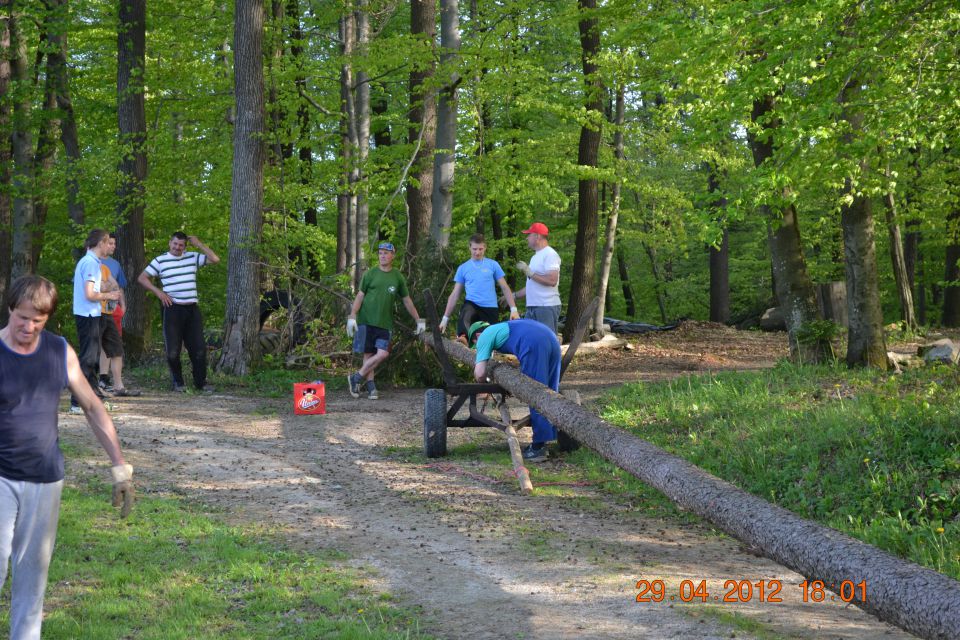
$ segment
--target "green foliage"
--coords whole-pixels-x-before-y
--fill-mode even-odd
[[[960,413],[959,373],[951,368],[926,368],[895,376],[869,371],[847,371],[840,368],[800,367],[783,364],[771,371],[715,375],[654,384],[628,385],[608,398],[604,417],[760,497],[951,576],[960,577],[960,465],[956,426]]]

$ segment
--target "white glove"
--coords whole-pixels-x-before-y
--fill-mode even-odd
[[[133,467],[129,464],[114,465],[111,469],[111,474],[113,481],[113,488],[112,501],[113,507],[121,507],[120,518],[126,518],[132,509],[134,502],[134,488],[132,483]]]
[[[516,268],[523,273],[529,278],[532,277],[533,273],[527,263],[523,261],[516,262]]]
[[[355,318],[347,318],[346,330],[348,337],[353,338],[357,330],[357,323]]]
[[[438,326],[441,333],[445,333],[448,325],[449,320],[448,316],[444,315],[441,320]]]
[[[418,319],[416,325],[415,335],[420,335],[425,332],[426,324],[424,319]]]
[[[514,306],[510,308],[510,320],[515,320],[520,318],[520,316],[518,310],[516,306]]]

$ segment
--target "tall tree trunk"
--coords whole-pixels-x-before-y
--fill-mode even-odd
[[[943,327],[960,327],[960,267],[958,263],[960,259],[960,209],[954,208],[947,218],[947,232],[948,244],[946,248],[943,296],[942,323]]]
[[[432,163],[436,131],[436,95],[428,85],[435,72],[432,54],[428,62],[419,62],[413,66],[409,78],[409,119],[408,142],[416,148],[415,157],[406,186],[406,202],[408,211],[407,254],[410,258],[415,258],[423,247],[424,240],[429,237],[432,210],[433,172]],[[411,35],[416,39],[422,39],[426,47],[433,51],[436,32],[436,0],[411,0]]]
[[[911,279],[908,273],[906,263],[900,227],[898,223],[895,198],[892,190],[888,189],[884,197],[884,201],[886,208],[886,218],[890,247],[890,253],[901,310],[901,318],[907,330],[915,330],[917,326],[914,310]],[[892,179],[888,163],[886,170],[888,181]]]
[[[12,82],[14,86],[12,134],[13,161],[12,182],[13,216],[11,270],[11,279],[34,272],[33,260],[33,234],[35,230],[35,219],[33,201],[34,166],[31,113],[30,77],[25,44],[13,6],[13,2],[6,0],[0,4],[8,25],[10,40],[9,54]]]
[[[46,0],[47,10],[59,18],[48,32],[50,49],[47,55],[47,65],[49,77],[53,79],[57,107],[60,113],[60,138],[63,145],[66,158],[66,189],[68,218],[77,225],[83,225],[85,221],[85,212],[84,205],[80,197],[80,185],[79,166],[81,154],[77,128],[69,85],[69,71],[67,65],[67,47],[68,7],[67,0]]]
[[[44,86],[41,119],[34,162],[34,187],[33,192],[34,230],[31,242],[31,264],[38,265],[44,244],[44,231],[49,206],[47,201],[50,183],[50,173],[53,169],[60,121],[57,111],[56,78],[51,72],[50,59],[48,55]],[[40,39],[41,43],[48,41],[51,31],[62,27],[56,24],[56,18],[48,7],[44,17],[43,29]],[[40,76],[40,61],[38,52],[38,58],[34,73],[35,78]]]
[[[729,234],[726,227],[725,212],[728,200],[723,196],[715,198],[720,188],[716,166],[708,165],[708,190],[711,195],[710,207],[716,210],[715,217],[721,221],[723,228],[720,245],[716,247],[709,246],[710,296],[710,318],[711,322],[725,323],[729,322],[730,308],[729,285]]]
[[[654,286],[662,324],[667,324],[666,294],[664,289],[665,279],[661,271],[657,256],[656,248],[648,243],[644,243],[644,249],[647,254],[651,264],[651,270],[654,281]]]
[[[236,0],[234,38],[234,76],[236,115],[233,144],[234,148],[231,197],[230,242],[228,257],[227,300],[222,354],[217,368],[235,375],[247,375],[259,357],[259,260],[257,249],[261,234],[263,207],[263,181],[265,154],[263,138],[265,129],[263,60],[262,53],[264,22],[263,0]]]
[[[636,307],[633,289],[630,279],[624,250],[622,244],[618,244],[616,248],[616,255],[618,267],[618,273],[621,283],[621,287],[626,307],[626,314],[631,319],[636,319]]]
[[[618,175],[612,187],[612,202],[607,221],[605,240],[600,267],[599,290],[599,297],[601,301],[597,308],[594,320],[594,326],[597,332],[603,335],[603,318],[606,312],[609,280],[615,246],[621,198],[621,182]],[[623,130],[625,106],[624,85],[621,83],[617,85],[613,122],[615,127],[614,136],[614,155],[618,170],[617,175],[624,161],[624,153]]]
[[[848,203],[841,206],[841,227],[843,231],[848,315],[848,346],[846,359],[848,366],[867,366],[885,370],[888,366],[879,291],[872,207],[869,197],[861,192],[854,184],[852,178],[848,178],[845,186],[848,197],[852,198]],[[849,130],[844,136],[844,142],[850,146],[863,126],[863,115],[853,107],[860,92],[861,80],[855,77],[849,80],[841,93],[842,111],[841,117],[849,124]],[[861,161],[859,174],[864,177],[868,171],[867,161]]]
[[[829,355],[825,345],[817,343],[801,343],[799,339],[801,328],[806,323],[819,319],[820,315],[816,302],[814,287],[808,273],[803,253],[796,209],[792,204],[786,204],[776,213],[767,205],[760,206],[760,210],[771,223],[769,242],[774,285],[778,302],[782,309],[786,325],[792,357],[806,363],[824,362]],[[774,137],[780,122],[774,111],[776,100],[773,95],[766,95],[753,102],[752,121],[762,129],[759,134],[753,133],[748,137],[755,165],[758,169],[774,155]]]
[[[119,167],[120,179],[117,194],[117,258],[126,274],[134,280],[146,266],[144,254],[144,185],[147,169],[144,89],[146,0],[120,0],[118,35],[118,77],[117,82],[119,145],[121,152]],[[141,286],[131,286],[126,291],[127,306],[123,321],[124,327],[123,335],[126,357],[136,360],[144,354],[149,337],[150,322],[147,311],[146,292]]]
[[[6,135],[0,135],[0,300],[5,301],[11,278],[12,222],[11,199],[10,195],[11,177],[10,169],[12,158],[11,139]],[[11,65],[8,57],[0,53],[0,96],[5,96],[9,92],[11,77]],[[9,19],[8,15],[0,15],[0,52],[7,52],[10,48]],[[0,132],[8,132],[11,125],[11,112],[7,103],[0,99]],[[0,325],[6,325],[8,317],[7,305],[0,302]]]
[[[371,123],[370,86],[368,74],[361,67],[356,76],[357,80],[355,104],[355,111],[357,135],[356,182],[353,189],[356,199],[356,218],[355,249],[354,253],[357,264],[355,286],[359,287],[361,278],[366,268],[366,251],[369,233],[368,226],[369,217],[368,180],[366,173],[366,165],[369,154],[369,147]],[[367,11],[367,0],[357,0],[359,8],[355,13],[358,54],[364,57],[368,56],[370,36],[369,15]]]
[[[352,8],[348,6],[340,20],[340,33],[342,58],[340,85],[341,99],[341,157],[342,165],[341,192],[338,197],[338,255],[342,251],[344,255],[345,267],[350,270],[352,287],[357,285],[356,275],[358,270],[358,262],[356,254],[356,193],[354,189],[358,181],[358,169],[355,156],[357,147],[356,110],[354,99],[354,77],[352,59],[356,46],[356,30]],[[345,232],[343,236],[339,235],[340,230]]]
[[[441,65],[447,75],[446,81],[440,92],[437,113],[436,146],[434,157],[434,171],[430,236],[436,247],[445,248],[449,245],[450,229],[452,225],[453,195],[457,124],[457,108],[459,75],[455,70],[458,63],[460,46],[459,13],[458,0],[440,0],[441,14]]]
[[[589,169],[597,167],[603,117],[603,87],[597,60],[600,53],[600,35],[599,22],[596,16],[596,0],[578,0],[578,20],[584,81],[584,102],[587,113],[586,121],[581,128],[578,150],[578,166]],[[567,312],[567,318],[578,318],[594,296],[598,225],[598,180],[594,177],[586,177],[578,180],[578,228],[569,302]],[[575,329],[575,322],[568,322],[564,324],[563,336],[565,341],[569,341]]]

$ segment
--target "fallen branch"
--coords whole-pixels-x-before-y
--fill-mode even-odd
[[[899,558],[833,529],[805,519],[744,491],[653,445],[597,417],[587,410],[505,364],[491,363],[487,375],[517,398],[533,407],[560,429],[688,510],[695,513],[764,555],[812,580],[819,580],[836,592],[845,581],[866,585],[863,590],[856,590],[853,603],[883,620],[924,638],[943,640],[960,638],[960,583],[942,574]],[[443,340],[447,355],[473,368],[474,352],[455,342]],[[427,334],[420,337],[428,346],[433,344],[433,337]]]

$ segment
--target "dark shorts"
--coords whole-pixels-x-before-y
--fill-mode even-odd
[[[371,325],[359,325],[354,337],[353,349],[354,353],[373,354],[380,350],[389,351],[391,335],[391,332],[385,329]]]
[[[493,324],[499,323],[499,309],[496,307],[480,307],[470,300],[464,302],[460,310],[457,327],[457,335],[466,335],[469,328],[474,322],[483,321]]]
[[[112,315],[105,314],[100,316],[100,337],[101,347],[108,358],[123,357],[123,347],[121,337]]]

